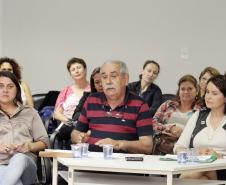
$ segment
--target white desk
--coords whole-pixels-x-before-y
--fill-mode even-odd
[[[102,171],[117,172],[133,173],[150,174],[165,175],[167,176],[166,180],[168,185],[173,185],[173,174],[179,174],[183,172],[192,170],[193,171],[206,171],[217,170],[226,168],[226,159],[220,159],[211,163],[205,163],[191,164],[181,165],[174,161],[160,161],[159,156],[145,155],[143,162],[129,162],[124,160],[124,153],[117,157],[111,160],[104,160],[100,152],[99,154],[91,153],[90,157],[81,159],[75,158],[64,158],[58,157],[53,159],[53,185],[57,185],[58,167],[58,162],[68,167],[68,184],[73,185],[74,177],[75,179],[74,170]],[[220,184],[226,184],[225,182]]]
[[[81,172],[76,172],[78,171],[74,172],[74,185],[165,185],[166,183],[166,178],[164,177],[142,176],[137,176],[117,174],[103,174],[99,173]],[[225,181],[209,180],[203,180],[185,179],[181,179],[177,178],[173,181],[174,185],[215,185],[224,184],[226,183]],[[60,171],[59,174],[62,177],[68,182],[68,172],[64,171]]]

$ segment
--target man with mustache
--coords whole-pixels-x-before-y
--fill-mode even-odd
[[[116,151],[131,153],[138,153],[151,154],[153,144],[152,137],[153,132],[152,125],[152,120],[148,105],[138,96],[128,91],[127,86],[129,79],[128,69],[125,63],[120,61],[110,61],[103,64],[100,71],[102,84],[104,93],[95,93],[90,96],[85,103],[77,124],[71,135],[72,142],[75,143],[87,142],[91,145],[102,146],[105,144],[111,144]]]

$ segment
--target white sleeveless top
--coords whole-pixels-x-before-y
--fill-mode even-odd
[[[177,123],[175,124],[183,129],[187,123],[187,122],[191,116],[192,116],[193,112],[192,110],[187,112],[183,112],[185,113],[181,112],[178,108],[177,111],[173,112],[170,119],[169,119],[168,123]]]

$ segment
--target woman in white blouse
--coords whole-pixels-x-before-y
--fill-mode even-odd
[[[198,149],[199,153],[205,155],[210,155],[214,152],[220,153],[221,151],[226,149],[226,104],[226,74],[224,75],[218,75],[212,78],[208,81],[207,86],[206,92],[204,97],[205,101],[204,104],[206,109],[196,112],[190,119],[184,129],[179,139],[174,148],[174,151],[177,152],[184,149],[193,147]],[[215,171],[210,171],[208,172],[193,172],[182,174],[182,178],[208,179],[217,179],[219,174]]]

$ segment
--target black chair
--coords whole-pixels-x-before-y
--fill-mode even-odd
[[[37,185],[50,185],[52,180],[52,162],[50,158],[44,158],[38,157],[37,164],[37,168],[38,168],[37,172],[38,180]],[[49,91],[48,93],[36,94],[33,95],[34,106],[36,110],[40,111],[43,107],[48,106],[55,106],[55,103],[57,98],[59,94],[59,91]],[[48,127],[49,126],[45,124],[45,121],[44,124],[47,129]]]
[[[71,142],[70,133],[69,135],[66,139],[60,132],[61,127],[66,125],[62,124],[64,123],[60,123],[59,125],[50,136],[50,145],[51,149],[57,149],[66,150],[70,150],[71,148]],[[74,126],[74,124],[70,125],[72,126],[66,126],[67,127],[69,128],[67,129],[73,130]]]
[[[52,163],[50,158],[46,158],[38,157],[37,164],[37,172],[38,182],[35,184],[40,185],[50,185],[52,181]]]
[[[45,96],[43,100],[38,108],[38,112],[39,111],[43,108],[47,106],[55,106],[56,101],[60,92],[61,91],[49,91],[49,92],[45,94]]]
[[[176,95],[174,94],[163,94],[162,97],[162,103],[163,103],[168,100],[172,100],[176,99]]]
[[[40,115],[44,124],[48,134],[50,133],[48,132],[52,133],[52,129],[53,131],[55,129],[54,125],[50,124],[51,123],[53,122],[52,116],[54,109],[55,104],[57,99],[60,92],[61,91],[49,91],[49,92],[45,94],[41,94],[33,95],[36,99],[36,102],[34,99],[34,103],[38,106],[34,107],[39,111],[39,115]],[[42,95],[42,99],[41,97]],[[52,128],[53,126],[54,128]],[[40,98],[37,98],[38,97]]]
[[[40,94],[36,94],[32,95],[33,100],[34,104],[34,108],[37,110],[39,110],[40,107],[44,100],[46,96],[46,93],[42,93]]]

